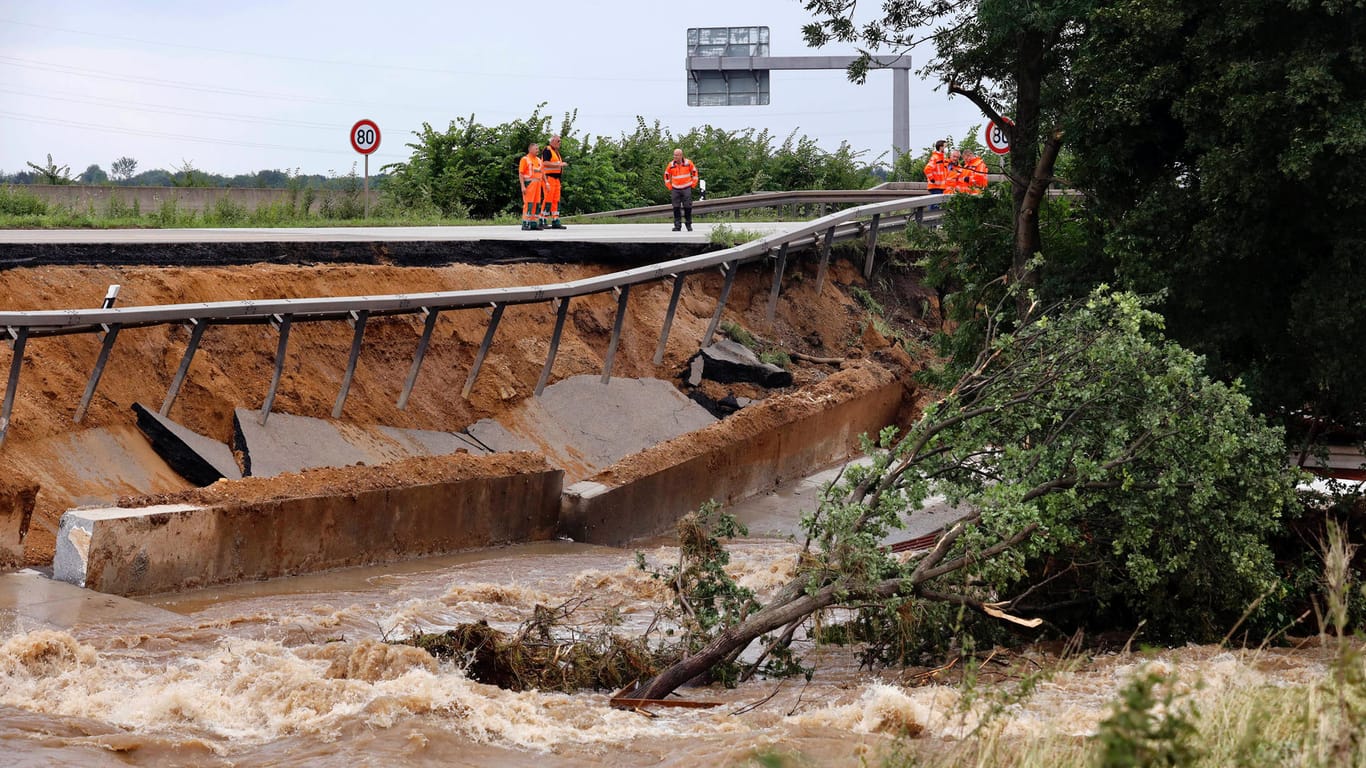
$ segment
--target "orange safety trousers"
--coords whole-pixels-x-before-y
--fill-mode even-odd
[[[543,188],[541,179],[537,179],[528,183],[523,191],[523,198],[524,208],[522,217],[524,221],[536,220],[539,216],[539,207],[543,198]]]
[[[548,208],[552,218],[559,219],[559,204],[561,197],[561,181],[558,177],[546,175],[543,193],[544,209]]]

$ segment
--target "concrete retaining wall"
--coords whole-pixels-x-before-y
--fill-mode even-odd
[[[367,564],[398,561],[511,542],[546,540],[554,534],[564,475],[560,469],[364,491],[349,495],[316,496],[201,507],[181,504],[135,509],[89,509],[68,511],[62,519],[54,562],[54,577],[102,592],[123,595],[142,595]]]
[[[873,435],[896,420],[904,395],[903,385],[884,370],[873,384],[852,391],[832,393],[825,404],[746,435],[727,432],[724,440],[709,439],[708,433],[727,429],[724,422],[671,442],[667,451],[681,454],[680,460],[638,477],[615,482],[612,469],[569,487],[564,494],[560,516],[560,533],[579,541],[620,547],[637,538],[663,532],[688,512],[712,499],[727,504],[764,492],[780,484],[805,476],[855,454],[860,433]]]

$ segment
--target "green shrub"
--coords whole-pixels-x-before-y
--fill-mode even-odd
[[[8,186],[0,187],[0,214],[11,215],[44,215],[49,212],[47,204],[40,198],[31,192]]]
[[[1148,669],[1137,675],[1122,689],[1119,700],[1115,702],[1110,716],[1102,722],[1096,737],[1100,750],[1098,765],[1102,768],[1149,768],[1155,766],[1187,766],[1198,760],[1199,752],[1194,742],[1198,732],[1193,722],[1199,715],[1192,705],[1184,705],[1178,701],[1174,680],[1155,670]]]
[[[229,195],[225,194],[216,200],[212,208],[212,219],[216,224],[231,225],[243,223],[248,219],[248,213],[244,205],[235,202]],[[211,217],[205,216],[206,221]]]

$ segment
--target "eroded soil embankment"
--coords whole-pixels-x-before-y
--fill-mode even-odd
[[[160,404],[180,360],[189,332],[178,326],[128,330],[120,335],[84,424],[71,421],[99,349],[93,335],[34,339],[27,346],[9,438],[0,452],[0,476],[22,484],[37,478],[41,486],[23,554],[26,561],[37,564],[50,560],[57,519],[70,504],[93,502],[105,467],[88,465],[72,452],[73,436],[103,429],[121,447],[133,426],[132,403]],[[500,413],[531,394],[547,354],[555,310],[544,304],[508,307],[470,398],[458,396],[487,325],[487,315],[478,309],[443,313],[406,411],[395,407],[422,327],[416,317],[375,318],[367,325],[365,342],[343,418],[348,421],[451,431]],[[307,267],[261,264],[248,267],[35,267],[0,271],[0,292],[7,310],[98,305],[108,284],[121,284],[120,306],[231,300],[406,293],[559,282],[607,272],[606,267],[535,264],[418,268],[342,265]],[[739,273],[724,316],[787,349],[821,357],[863,356],[864,312],[837,287],[859,279],[846,261],[833,264],[830,284],[819,296],[814,289],[815,264],[808,260],[789,266],[775,324],[763,319],[772,272],[755,266]],[[272,329],[256,326],[221,326],[207,331],[171,417],[193,430],[227,442],[234,408],[260,406],[269,383],[278,338]],[[676,378],[695,349],[714,309],[722,276],[710,271],[687,279],[662,366],[651,362],[669,295],[668,282],[641,286],[631,292],[624,333],[615,358],[614,376]],[[275,409],[303,416],[329,416],[353,336],[345,322],[300,324],[293,329]],[[601,372],[615,311],[613,295],[575,298],[554,367],[553,378]],[[798,365],[794,387],[817,381],[833,370],[829,365]],[[179,488],[171,478],[156,478],[148,485],[167,492]],[[740,396],[763,397],[764,391],[731,386]],[[0,347],[0,367],[10,365],[10,351]],[[137,487],[116,487],[113,495],[137,491]]]

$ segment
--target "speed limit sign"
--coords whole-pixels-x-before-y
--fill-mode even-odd
[[[1007,154],[1010,150],[1009,134],[1007,129],[993,121],[987,124],[985,132],[984,143],[990,151],[999,155]],[[1007,124],[1013,125],[1007,118]]]
[[[375,152],[379,146],[381,137],[379,128],[372,120],[362,119],[352,127],[350,137],[351,144],[356,152],[366,155]]]

